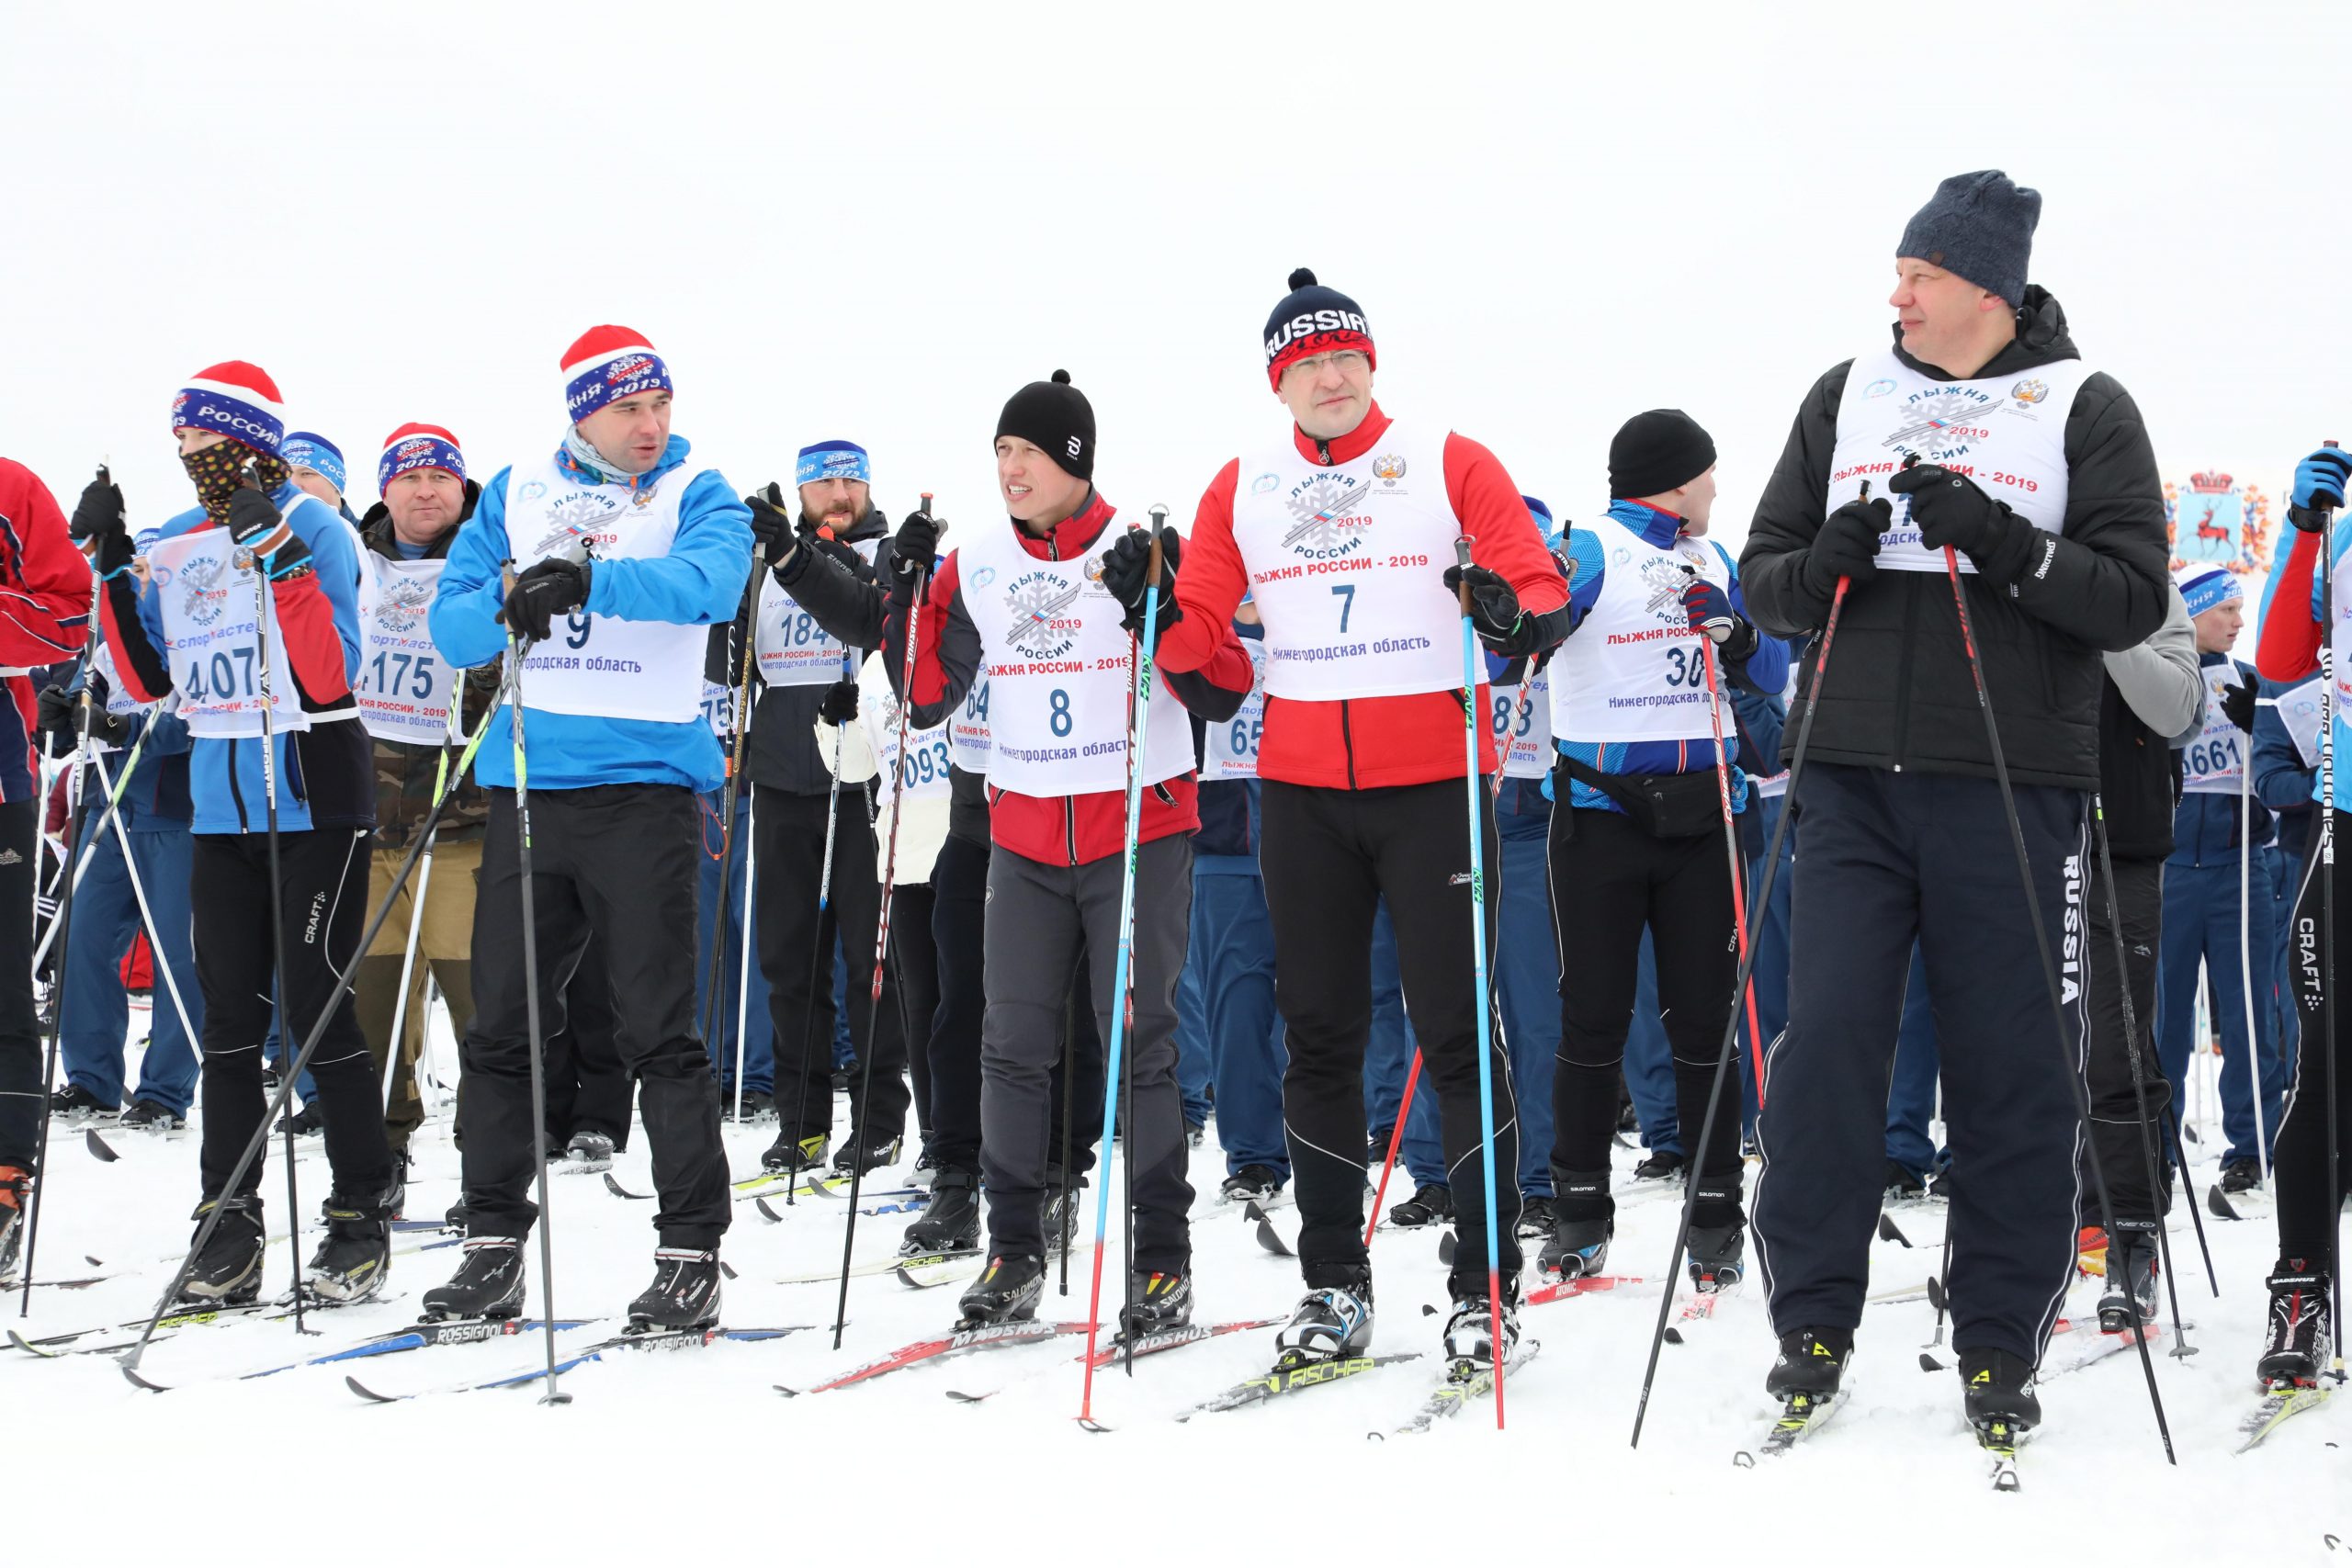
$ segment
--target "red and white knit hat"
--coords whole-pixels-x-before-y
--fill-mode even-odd
[[[462,482],[467,475],[458,441],[447,428],[412,422],[400,427],[386,438],[378,467],[379,492],[387,491],[391,481],[401,474],[413,470],[437,468],[448,471]]]
[[[262,368],[243,361],[231,361],[209,367],[191,378],[174,400],[172,414],[173,432],[190,426],[213,430],[263,455],[279,456],[283,443],[285,412],[282,398],[273,379]]]
[[[607,324],[590,328],[566,352],[561,362],[569,418],[575,423],[613,401],[646,391],[673,389],[666,366],[643,335],[625,327]]]

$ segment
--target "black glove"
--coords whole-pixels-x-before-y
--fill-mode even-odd
[[[793,525],[778,484],[772,482],[762,491],[755,491],[744,498],[750,511],[755,550],[771,568],[780,567],[794,552],[795,543]]]
[[[926,511],[918,508],[903,518],[894,537],[890,570],[898,584],[910,588],[918,574],[930,572],[935,561],[942,524]]]
[[[69,744],[78,741],[80,731],[80,695],[61,683],[45,687],[38,697],[37,727]],[[107,688],[102,679],[91,674],[91,737],[99,742],[119,748],[127,738],[130,726],[127,719],[106,710]]]
[[[834,683],[827,689],[819,710],[819,717],[825,724],[838,728],[857,718],[860,709],[859,686],[854,679],[844,679]]]
[[[2250,734],[2256,720],[2259,682],[2255,674],[2245,673],[2237,683],[2225,687],[2219,699],[2224,716],[2238,728]]]
[[[1143,615],[1148,590],[1151,532],[1136,527],[1120,535],[1105,556],[1102,581],[1123,608],[1123,626],[1139,637],[1144,632]],[[1155,642],[1182,618],[1175,599],[1174,587],[1182,553],[1182,537],[1171,530],[1162,529],[1160,584],[1153,637]]]
[[[543,641],[551,635],[553,618],[585,606],[593,576],[593,563],[554,557],[538,562],[515,578],[498,618],[516,636],[532,642]]]
[[[1923,545],[1933,551],[1951,547],[1967,554],[1982,571],[2020,525],[2007,506],[1985,494],[1970,478],[1933,464],[1915,464],[1901,468],[1887,481],[1890,491],[1911,497],[1911,517],[1919,525]]]
[[[1882,532],[1892,524],[1892,506],[1883,497],[1866,501],[1858,499],[1839,507],[1826,519],[1807,552],[1804,569],[1807,587],[1824,597],[1833,593],[1838,580],[1845,577],[1852,584],[1868,583],[1877,573],[1876,557]]]
[[[1514,588],[1505,580],[1487,568],[1474,563],[1466,568],[1457,565],[1446,567],[1442,580],[1446,590],[1458,595],[1463,585],[1468,584],[1473,625],[1480,639],[1495,650],[1508,654],[1521,650],[1509,644],[1519,627],[1522,613]]]
[[[311,553],[306,544],[295,536],[274,503],[257,487],[242,485],[231,497],[228,512],[228,526],[236,544],[264,562],[268,576],[279,580],[295,574],[308,566]]]
[[[855,577],[861,577],[865,571],[865,563],[855,548],[812,524],[803,530],[799,536],[800,543],[807,547],[808,554],[828,556]]]
[[[69,536],[76,546],[89,549],[94,568],[102,576],[110,576],[130,563],[135,552],[126,521],[126,510],[121,491],[106,468],[100,468],[98,476],[83,491],[69,525]]]

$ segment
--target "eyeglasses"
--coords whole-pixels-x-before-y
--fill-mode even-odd
[[[1285,371],[1285,375],[1292,371],[1303,371],[1311,376],[1319,376],[1327,367],[1336,368],[1343,374],[1352,375],[1369,367],[1369,358],[1363,351],[1343,350],[1303,358],[1292,362]]]

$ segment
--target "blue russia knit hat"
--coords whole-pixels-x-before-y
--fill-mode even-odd
[[[283,397],[266,371],[247,362],[231,361],[209,367],[192,377],[174,400],[172,431],[190,426],[213,430],[260,455],[278,457],[285,434]]]
[[[457,437],[446,428],[413,422],[401,426],[385,438],[378,468],[379,493],[388,491],[392,479],[408,471],[438,468],[450,473],[462,483],[466,478],[465,465]]]
[[[801,448],[797,457],[795,486],[839,478],[871,483],[870,457],[864,447],[848,440],[832,439],[821,441]]]
[[[1999,170],[1982,170],[1945,178],[1931,199],[1910,219],[1894,254],[1899,257],[1916,257],[1949,271],[2015,305],[2021,303],[2042,198],[2038,191],[2017,185]]]
[[[625,327],[608,324],[594,327],[578,338],[561,358],[569,418],[574,424],[612,402],[648,391],[673,391],[673,385],[665,364],[643,335]]]
[[[344,456],[334,444],[322,435],[311,432],[288,432],[282,442],[279,455],[289,468],[307,467],[318,471],[339,493],[346,489],[346,469]]]
[[[2244,588],[2237,576],[2222,565],[2203,561],[2181,568],[2175,574],[2175,581],[2186,602],[2191,619],[2224,604],[2244,599]]]

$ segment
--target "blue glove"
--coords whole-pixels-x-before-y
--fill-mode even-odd
[[[2314,533],[2322,531],[2324,509],[2341,509],[2346,503],[2348,477],[2352,477],[2352,455],[2333,447],[2323,447],[2312,453],[2298,463],[2290,493],[2289,519],[2298,529]]]
[[[1759,638],[1756,628],[1738,615],[1723,588],[1693,574],[1682,593],[1682,603],[1690,630],[1704,635],[1720,646],[1727,657],[1744,659],[1754,653]]]

